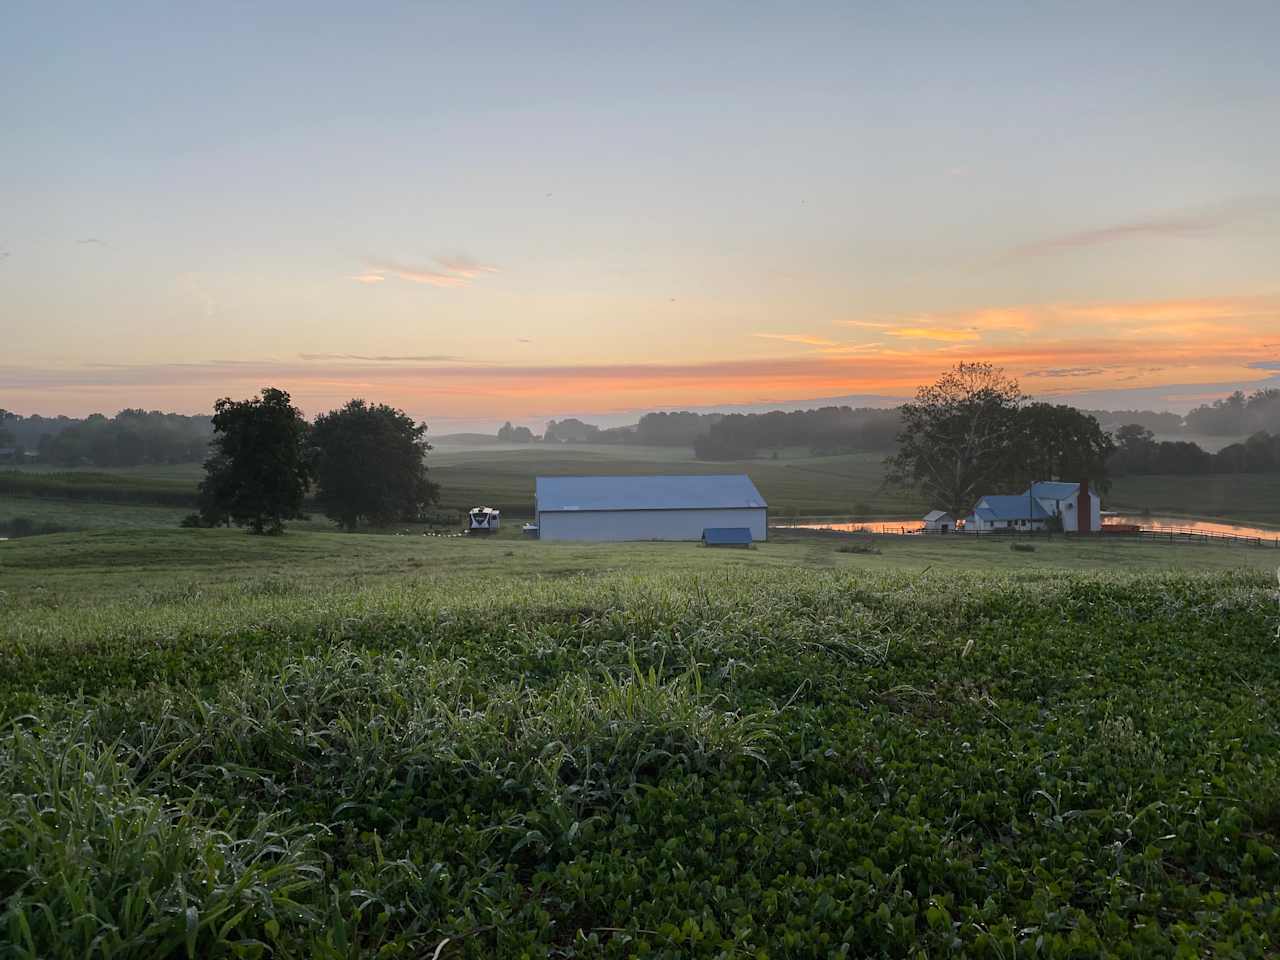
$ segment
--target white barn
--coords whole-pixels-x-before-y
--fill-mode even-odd
[[[699,541],[707,528],[748,528],[754,541],[767,540],[767,504],[747,475],[698,475],[688,476],[571,476],[537,477],[535,491],[535,510],[540,540],[620,541],[637,540]]]
[[[946,533],[956,529],[956,523],[951,514],[945,511],[935,509],[926,514],[923,518],[923,531],[930,533]]]

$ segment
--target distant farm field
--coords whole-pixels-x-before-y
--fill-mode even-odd
[[[847,537],[786,536],[749,551],[712,551],[693,544],[594,545],[293,532],[271,539],[229,529],[71,533],[0,544],[0,714],[12,722],[0,738],[0,921],[12,956],[546,957],[1109,956],[1273,956],[1280,947],[1280,618],[1269,551],[1196,546],[1047,542],[1024,554],[1001,542],[883,541],[882,554],[838,552]],[[1168,572],[1182,562],[1256,569]]]
[[[1238,521],[1280,525],[1280,474],[1236,474],[1232,475],[1123,477],[1113,480],[1111,489],[1104,497],[1104,509],[1136,512],[1145,509],[1154,514],[1169,514],[1193,517],[1220,518]]]
[[[461,511],[480,504],[500,508],[509,519],[532,517],[535,478],[539,475],[675,473],[748,473],[768,501],[772,521],[798,516],[849,517],[918,517],[931,506],[921,496],[884,486],[883,453],[814,457],[803,449],[782,450],[779,456],[729,462],[698,461],[684,448],[615,446],[592,444],[538,445],[497,444],[441,444],[427,456],[431,478],[441,485],[442,511]],[[196,487],[203,473],[198,463],[120,469],[0,470],[0,512],[32,515],[54,513],[67,517],[69,523],[85,529],[128,525],[123,518],[132,516],[148,525],[164,516],[178,517],[194,509]],[[1105,511],[1226,519],[1245,523],[1280,525],[1280,474],[1117,477],[1102,500]],[[113,504],[168,508],[166,513],[145,511],[113,515]],[[62,501],[66,507],[40,506],[41,499]]]
[[[25,518],[39,524],[52,524],[70,530],[175,527],[189,509],[147,504],[56,499],[45,497],[20,497],[0,495],[0,527],[17,518]]]
[[[803,451],[788,451],[777,459],[761,458],[746,461],[712,462],[695,460],[684,448],[583,445],[509,447],[501,450],[439,450],[428,456],[433,478],[441,484],[444,506],[463,508],[484,503],[524,517],[532,514],[534,479],[539,475],[598,474],[687,474],[748,473],[776,515],[797,514],[860,514],[872,516],[911,515],[920,512],[924,502],[917,496],[884,488],[883,453],[814,457]]]

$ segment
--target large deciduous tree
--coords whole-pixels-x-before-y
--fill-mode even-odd
[[[914,400],[901,406],[902,428],[898,435],[899,452],[886,460],[889,483],[920,490],[934,504],[957,515],[966,514],[980,496],[1008,489],[1016,474],[1013,463],[1019,434],[1018,412],[1025,399],[1017,382],[989,363],[960,363],[931,385],[919,388]]]
[[[302,516],[303,501],[312,477],[306,446],[308,426],[300,411],[292,405],[289,393],[275,388],[264,388],[260,396],[238,402],[225,397],[216,402],[213,422],[212,453],[205,463],[206,477],[200,486],[200,510],[203,520],[210,525],[231,521],[241,525],[247,524],[254,533],[282,532],[285,520]]]
[[[1021,486],[1037,480],[1057,479],[1077,481],[1087,478],[1098,489],[1104,492],[1109,488],[1107,461],[1117,449],[1110,434],[1104,431],[1096,418],[1070,406],[1036,402],[1022,407],[1017,414],[1017,448],[1014,459],[1015,477]]]
[[[424,455],[431,449],[425,438],[426,424],[417,425],[404,412],[384,404],[371,405],[357,398],[341,408],[317,417],[312,433],[319,502],[326,516],[352,531],[361,523],[383,524],[417,517],[425,506],[438,500],[439,487],[428,479]]]

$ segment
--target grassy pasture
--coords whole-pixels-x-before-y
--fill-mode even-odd
[[[10,609],[30,603],[73,611],[85,604],[150,602],[153,597],[198,595],[224,603],[248,580],[269,581],[282,590],[338,589],[393,584],[424,586],[464,579],[483,591],[487,584],[516,578],[551,579],[602,573],[648,575],[666,572],[693,575],[729,570],[796,567],[811,570],[1051,572],[1066,570],[1225,571],[1247,569],[1265,572],[1280,566],[1280,551],[1209,543],[1141,543],[1124,540],[1036,539],[1034,552],[1017,553],[1004,538],[874,537],[876,553],[849,553],[840,548],[861,538],[776,530],[772,539],[748,551],[706,549],[695,543],[544,543],[524,539],[513,529],[497,537],[449,538],[340,533],[295,526],[283,537],[254,537],[242,530],[124,529],[62,534],[11,541],[0,546],[0,583],[9,595]]]
[[[1113,481],[1112,489],[1104,497],[1104,508],[1110,510],[1140,511],[1145,508],[1156,514],[1225,519],[1246,523],[1280,524],[1280,474],[1243,474],[1233,475],[1120,477]]]
[[[858,512],[884,516],[919,512],[919,498],[882,489],[882,454],[811,457],[801,450],[787,451],[778,459],[710,463],[698,461],[685,448],[588,445],[496,445],[447,445],[430,453],[428,460],[432,478],[442,486],[442,508],[465,509],[480,504],[495,506],[512,516],[525,517],[532,515],[534,480],[537,475],[680,473],[749,473],[776,513],[843,514]],[[198,464],[118,469],[41,470],[28,468],[0,472],[0,496],[67,499],[104,502],[191,504],[202,473]]]
[[[783,451],[778,459],[709,463],[695,460],[684,448],[589,445],[507,445],[495,444],[443,444],[428,456],[432,478],[442,485],[442,509],[459,510],[482,504],[498,507],[512,520],[532,514],[534,480],[539,474],[748,473],[769,503],[772,517],[802,516],[915,517],[929,506],[917,496],[884,488],[882,454],[813,457],[799,449]],[[126,517],[147,525],[167,515],[176,518],[191,510],[201,472],[197,464],[105,470],[0,470],[0,510],[11,515],[44,516],[51,511],[66,516],[69,526],[92,528],[130,525]],[[1260,475],[1118,477],[1103,499],[1104,509],[1178,516],[1229,519],[1241,522],[1280,525],[1280,477]],[[169,514],[141,512],[113,515],[111,504],[169,507]],[[65,508],[42,508],[36,504],[43,499],[67,503]]]
[[[1274,558],[1262,550],[1115,544],[1114,573],[1062,570],[1099,561],[1084,544],[1054,543],[1023,555],[1000,543],[885,542],[883,555],[837,553],[843,538],[795,536],[742,552],[657,544],[593,546],[293,532],[281,538],[177,529],[66,534],[0,544],[0,713],[14,721],[0,737],[0,934],[11,956],[547,957],[1108,956],[1273,956],[1280,943],[1280,661],[1274,654],[1280,615],[1271,571],[1167,572],[1174,553],[1208,566]]]
[[[17,517],[24,517],[39,523],[52,523],[69,530],[173,528],[190,509],[135,503],[121,503],[29,497],[0,496],[0,525]]]

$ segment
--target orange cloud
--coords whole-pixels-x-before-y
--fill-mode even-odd
[[[1198,320],[1274,318],[1280,311],[1280,297],[1259,296],[1155,301],[1146,301],[1062,306],[1055,309],[1064,316],[1073,319],[1101,321],[1191,321]]]
[[[818,347],[838,347],[843,345],[835,341],[822,338],[799,334],[753,333],[753,337],[780,341]]]
[[[952,342],[957,341],[970,341],[980,339],[979,331],[972,329],[960,329],[940,327],[905,327],[888,331],[889,336],[907,339],[915,339],[932,340]]]
[[[975,310],[907,315],[891,321],[845,320],[839,322],[846,326],[886,331],[887,335],[907,339],[923,339],[956,342],[979,339],[985,332],[1028,332],[1037,328],[1042,320],[1037,315],[1037,308],[1019,307],[983,308]]]
[[[151,364],[102,364],[54,367],[0,366],[8,407],[43,412],[87,412],[139,405],[191,411],[207,410],[217,395],[249,395],[266,383],[290,388],[308,410],[326,409],[355,395],[392,402],[422,416],[509,417],[567,410],[594,411],[753,402],[761,396],[802,399],[861,394],[904,397],[960,360],[986,360],[1003,367],[1040,395],[1062,395],[1087,389],[1173,386],[1188,394],[1199,384],[1256,383],[1276,375],[1258,364],[1275,356],[1276,330],[1280,328],[1280,297],[1044,305],[924,315],[881,329],[885,332],[927,331],[931,336],[895,336],[893,350],[874,344],[843,344],[833,338],[805,333],[769,333],[764,340],[817,348],[799,355],[713,358],[664,363],[564,362],[541,364],[476,363],[446,354],[381,353],[353,343],[352,353],[309,354],[306,360]],[[950,333],[984,333],[983,322],[999,333],[1021,333],[1021,325],[1034,325],[1037,336],[944,339]],[[1181,325],[1182,335],[1133,335],[1158,323]],[[924,323],[922,316],[948,318],[946,323]],[[1212,320],[1232,314],[1237,318],[1228,323]]]

